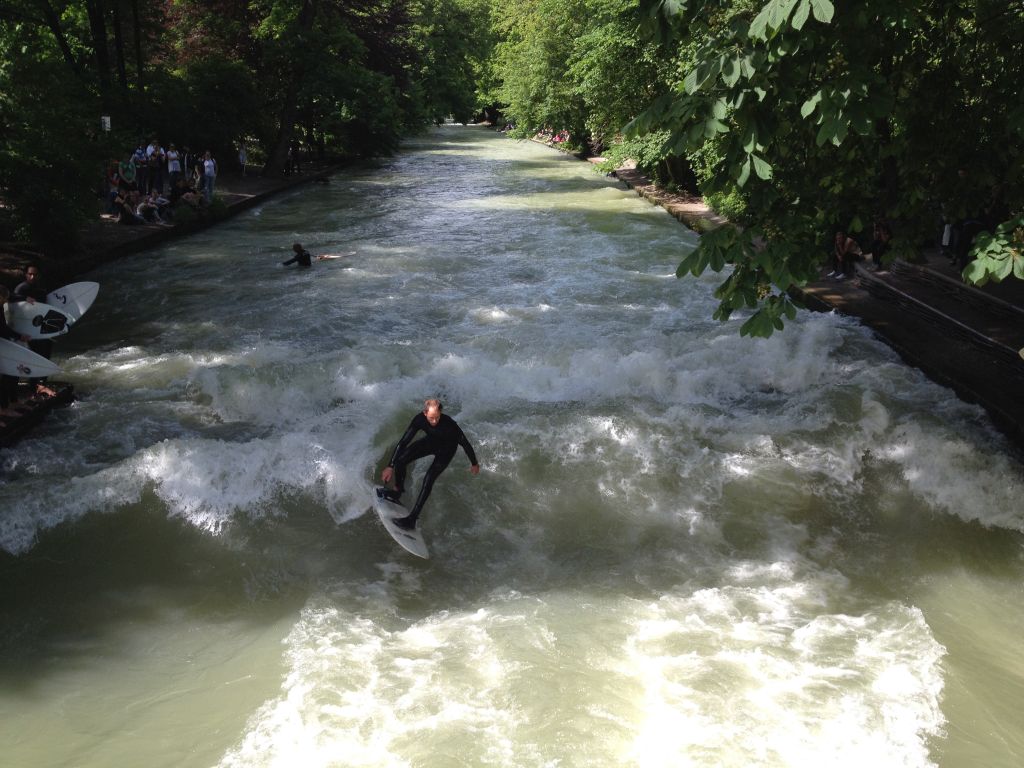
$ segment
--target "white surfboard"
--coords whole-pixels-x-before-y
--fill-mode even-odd
[[[374,489],[373,504],[375,510],[385,528],[395,541],[408,552],[424,559],[428,559],[429,555],[426,544],[419,529],[407,530],[398,527],[392,522],[394,518],[407,516],[410,512],[404,505],[387,500],[380,495],[384,488],[378,487]]]
[[[16,332],[34,339],[41,339],[52,338],[67,333],[75,318],[70,316],[64,311],[45,302],[33,302],[21,301],[7,303],[8,325]]]
[[[58,366],[40,355],[12,341],[5,339],[0,339],[0,373],[11,376],[29,378],[47,377],[59,372]]]
[[[46,298],[47,303],[58,308],[76,320],[80,319],[91,306],[97,297],[100,283],[87,281],[70,284],[49,293]]]

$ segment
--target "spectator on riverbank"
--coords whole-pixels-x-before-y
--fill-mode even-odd
[[[164,220],[161,214],[161,200],[165,206],[168,201],[164,198],[155,194],[151,194],[142,197],[137,206],[135,212],[137,216],[147,222],[159,224],[163,225],[168,224]]]
[[[165,153],[160,144],[158,139],[154,137],[150,143],[146,150],[146,160],[148,168],[148,183],[146,188],[139,190],[144,194],[149,194],[155,191],[162,194],[164,183],[163,173]]]
[[[172,210],[182,204],[186,205],[190,208],[197,211],[201,208],[205,200],[201,195],[197,194],[196,190],[187,183],[185,178],[180,178],[170,193],[170,203]]]
[[[175,144],[171,142],[166,153],[167,168],[168,174],[168,182],[169,190],[174,188],[182,174],[181,155],[176,148]],[[161,189],[161,195],[164,190]]]
[[[217,163],[208,149],[205,153],[202,165],[203,169],[203,191],[208,203],[212,202],[214,194],[214,187],[217,174]]]
[[[873,229],[872,241],[864,255],[866,259],[869,255],[872,259],[874,271],[877,271],[882,268],[883,259],[888,249],[892,234],[889,226],[882,222],[875,222]]]
[[[285,174],[297,173],[301,173],[301,155],[299,141],[295,138],[290,145],[288,150],[285,168]]]
[[[146,153],[146,147],[140,144],[136,149],[132,157],[132,161],[136,169],[136,189],[142,191],[148,191],[149,177],[149,172]]]
[[[193,179],[195,166],[197,161],[196,155],[190,150],[188,146],[183,146],[181,152],[183,178],[190,183]]]
[[[133,154],[130,154],[118,164],[119,188],[125,190],[129,190],[135,188],[137,171]]]
[[[239,162],[241,169],[242,177],[245,177],[246,173],[247,157],[247,151],[246,147],[244,143],[242,143],[239,148],[239,152],[238,156]]]
[[[105,178],[104,203],[105,212],[112,215],[115,211],[115,199],[121,187],[122,182],[119,172],[119,164],[116,160],[111,162]]]
[[[862,257],[861,249],[854,239],[848,236],[845,230],[838,230],[835,235],[832,262],[833,270],[826,276],[839,280],[845,280],[852,272],[854,262]]]
[[[136,191],[129,191],[121,190],[115,200],[115,209],[118,217],[117,219],[118,223],[128,225],[135,225],[145,223],[143,219],[136,214],[137,199],[140,194]]]

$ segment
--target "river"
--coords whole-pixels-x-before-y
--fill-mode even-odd
[[[718,276],[677,281],[674,269],[696,237],[667,214],[572,157],[475,127],[446,126],[411,142],[393,159],[281,196],[218,227],[100,268],[86,277],[103,285],[94,309],[57,347],[55,357],[81,398],[0,459],[0,762],[12,766],[438,766],[1019,766],[1024,760],[1020,705],[1024,698],[1024,472],[1012,449],[980,410],[932,383],[851,319],[807,312],[768,341],[740,338],[741,316],[723,325],[711,319]],[[424,398],[437,395],[473,441],[483,470],[474,478],[461,451],[437,484],[422,521],[433,558],[419,561],[397,548],[368,509],[374,478]],[[314,253],[352,254],[302,271],[280,266],[296,239]]]

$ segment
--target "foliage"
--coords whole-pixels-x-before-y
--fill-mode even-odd
[[[27,27],[5,28],[0,36],[0,96],[0,202],[9,209],[15,237],[33,242],[49,254],[61,254],[77,245],[81,222],[97,212],[97,189],[102,178],[96,165],[98,147],[102,157],[103,138],[100,134],[99,105],[80,90],[77,80],[62,77],[63,63],[48,56],[46,40]]]
[[[816,276],[827,237],[837,228],[859,231],[874,216],[898,222],[903,239],[914,242],[935,225],[936,204],[951,217],[1019,209],[1024,201],[1018,121],[1024,15],[994,0],[963,0],[939,5],[925,0],[875,0],[835,5],[829,0],[644,0],[643,7],[659,39],[677,42],[683,61],[683,76],[628,127],[628,135],[670,130],[664,150],[703,158],[700,169],[705,194],[730,196],[744,214],[743,235],[705,239],[680,267],[681,273],[698,274],[707,268],[731,266],[731,275],[719,289],[718,317],[724,319],[741,306],[756,310],[741,332],[761,336],[779,329],[791,311],[787,290]]]
[[[666,87],[667,74],[673,67],[673,57],[640,36],[636,3],[625,0],[527,0],[521,3],[500,5],[493,25],[499,38],[492,72],[500,84],[496,90],[505,114],[516,124],[518,136],[530,136],[543,129],[568,130],[573,140],[582,145],[592,142],[601,150],[614,144],[623,125]]]
[[[977,236],[972,251],[974,259],[964,270],[964,278],[980,286],[990,281],[998,282],[1011,275],[1019,279],[1024,279],[1024,213],[1011,220],[1000,224],[993,233],[983,232]]]
[[[230,166],[240,143],[246,142],[251,158],[267,158],[267,172],[279,172],[295,139],[324,158],[362,156],[391,152],[406,134],[451,115],[467,119],[479,108],[477,79],[486,75],[492,42],[489,0],[177,0],[173,3],[97,2],[93,0],[9,0],[0,13],[0,198],[18,226],[18,237],[72,243],[83,216],[95,215],[95,199],[107,162],[153,136],[200,151],[209,149]],[[108,135],[98,132],[99,115],[110,115],[115,130]]]

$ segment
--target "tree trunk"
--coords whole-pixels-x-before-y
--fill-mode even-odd
[[[87,0],[86,5],[96,64],[102,102],[106,105],[108,101],[110,86],[110,62],[103,0]]]
[[[144,64],[142,54],[142,41],[141,26],[138,7],[138,0],[131,0],[131,4],[134,44],[136,64],[136,73],[138,96],[141,100],[144,96]]]
[[[48,0],[39,0],[40,7],[43,13],[47,26],[51,31],[66,62],[71,68],[75,75],[81,77],[83,73],[78,62],[74,57],[60,23],[60,18]]]
[[[114,39],[117,71],[119,84],[123,95],[127,94],[128,87],[124,49],[124,43],[121,16],[121,8],[122,0],[114,0],[113,9],[113,15]]]

